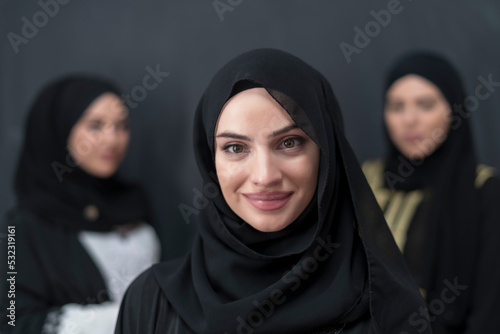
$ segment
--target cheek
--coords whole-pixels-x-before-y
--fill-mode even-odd
[[[240,183],[250,175],[251,169],[251,160],[247,159],[237,160],[233,160],[225,157],[224,153],[217,153],[215,159],[215,163],[216,171],[220,184],[227,184],[225,185]]]
[[[238,192],[242,187],[248,178],[248,173],[246,173],[244,168],[237,163],[224,161],[216,161],[216,172],[223,198],[231,209],[239,214],[241,209],[241,199],[239,196]]]
[[[119,144],[123,150],[125,150],[127,149],[130,142],[130,132],[126,131],[127,132],[123,132],[120,136]]]
[[[448,111],[442,114],[437,122],[439,123],[439,128],[446,133],[448,133],[450,127],[451,119],[451,112]]]
[[[217,177],[222,191],[225,198],[229,196],[244,182],[245,176],[244,167],[236,162],[229,162],[223,158],[219,158],[216,154],[216,161],[215,161]]]
[[[299,161],[295,161],[291,163],[286,164],[283,168],[284,173],[289,176],[290,180],[306,194],[310,194],[315,192],[317,184],[318,173],[319,167],[319,155],[314,154],[302,157]]]
[[[68,146],[71,153],[74,158],[78,160],[86,159],[87,157],[91,156],[94,151],[95,145],[93,140],[89,140],[88,138],[92,138],[86,133],[85,129],[79,128],[75,128],[72,132],[68,141]]]
[[[439,144],[443,143],[446,139],[448,135],[450,127],[450,122],[449,118],[444,117],[446,118],[440,120],[435,126],[432,135],[434,138],[438,143]]]
[[[397,133],[398,125],[397,127],[398,121],[397,116],[390,114],[386,113],[385,116],[385,124],[388,132],[391,137],[394,135],[398,134]]]
[[[449,112],[440,112],[433,115],[428,116],[425,121],[426,127],[426,131],[429,136],[433,136],[446,137],[450,126],[450,117]]]

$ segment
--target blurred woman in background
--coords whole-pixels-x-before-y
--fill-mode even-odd
[[[388,150],[386,159],[364,162],[363,169],[399,247],[428,304],[433,333],[499,333],[500,293],[500,271],[498,239],[500,235],[500,182],[492,168],[477,163],[469,121],[470,112],[466,107],[466,95],[459,75],[449,62],[440,56],[428,53],[414,53],[401,58],[392,69],[386,79],[384,116]]]
[[[15,279],[15,297],[2,294],[2,310],[15,301],[15,321],[8,317],[2,317],[2,333],[39,333],[108,334],[113,332],[119,305],[126,287],[143,270],[159,260],[159,242],[150,218],[147,200],[141,188],[119,178],[116,173],[126,153],[130,137],[128,111],[119,97],[120,93],[113,85],[97,77],[83,76],[69,76],[54,82],[43,89],[36,99],[29,114],[23,146],[15,177],[16,208],[8,214],[7,225],[15,229],[15,264],[1,273],[17,271]]]

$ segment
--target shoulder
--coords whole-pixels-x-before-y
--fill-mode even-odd
[[[6,219],[6,223],[9,225],[23,227],[28,225],[32,225],[37,223],[38,220],[35,215],[34,215],[28,211],[20,208],[15,208],[7,212]]]
[[[498,207],[500,210],[499,202],[500,204],[500,180],[497,173],[496,169],[485,165],[478,165],[476,173],[475,186],[479,191],[480,201],[483,205],[483,207]]]
[[[478,195],[480,210],[481,221],[483,221],[487,234],[492,234],[497,236],[500,231],[500,185],[500,181],[494,168],[483,165],[479,165],[477,169],[476,179],[475,183]]]
[[[154,276],[153,269],[154,266],[148,269],[138,276],[131,284],[128,288],[124,298],[130,301],[137,301],[141,299],[146,299],[156,295],[161,290]]]
[[[363,170],[365,173],[370,172],[382,172],[384,167],[385,163],[383,159],[374,159],[372,160],[367,160],[363,162],[361,166]]]
[[[480,201],[482,203],[483,209],[489,211],[496,212],[500,215],[500,183],[500,179],[494,168],[482,165],[478,166],[478,170],[475,183],[476,187],[479,191]],[[496,219],[500,219],[499,215]]]
[[[21,243],[25,243],[29,245],[40,244],[45,249],[49,238],[53,242],[58,242],[62,240],[66,240],[69,238],[69,234],[64,230],[50,223],[50,222],[27,210],[19,208],[14,208],[7,213],[4,223],[7,227],[14,229],[16,237],[16,245],[21,245]]]
[[[121,305],[117,321],[115,333],[120,333],[127,334],[138,333],[144,329],[144,333],[149,333],[145,327],[153,324],[158,312],[158,300],[161,294],[158,286],[150,268],[137,277],[129,287],[124,296]]]
[[[162,278],[165,273],[165,270],[174,271],[169,269],[175,268],[172,265],[177,263],[177,260],[170,261],[159,263],[152,266],[137,277],[128,288],[123,301],[122,308],[129,306],[133,308],[138,307],[154,308],[154,307],[166,302],[166,297],[163,293],[158,278]],[[158,275],[159,271],[161,275]]]
[[[33,243],[33,240],[42,239],[48,234],[50,234],[50,226],[37,217],[36,215],[26,210],[18,208],[14,208],[7,213],[3,223],[6,227],[1,230],[8,228],[13,231],[13,233],[16,237],[16,245],[20,245],[22,242]]]
[[[488,186],[488,188],[498,186],[500,181],[498,178],[498,173],[496,169],[492,167],[483,164],[479,164],[476,169],[475,187],[480,190],[484,186]]]
[[[173,333],[179,333],[178,329],[182,327],[180,318],[177,312],[173,309],[162,291],[155,274],[156,266],[161,267],[164,263],[153,266],[137,277],[129,287],[124,297],[121,305],[116,327],[115,334],[145,334],[161,332],[166,334]]]
[[[159,263],[152,266],[137,277],[128,288],[123,301],[122,308],[129,306],[133,308],[136,307],[143,307],[152,308],[156,305],[160,305],[161,303],[166,302],[166,296],[163,294],[159,279],[167,277],[166,272],[173,273],[177,267],[178,259],[165,262]]]

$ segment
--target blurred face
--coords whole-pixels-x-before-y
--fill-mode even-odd
[[[68,149],[80,168],[91,175],[101,178],[107,178],[111,176],[115,173],[124,157],[128,146],[130,135],[128,125],[128,115],[127,110],[122,101],[115,94],[109,93],[105,93],[92,102],[72,129],[68,141]]]
[[[385,121],[389,135],[392,141],[402,154],[409,158],[416,159],[425,158],[435,151],[445,140],[449,131],[451,115],[451,108],[439,89],[432,83],[426,79],[417,75],[407,75],[394,82],[387,92],[385,110]]]
[[[257,230],[265,232],[279,231],[291,224],[306,208],[316,191],[319,165],[319,148],[293,121],[287,113],[267,92],[264,88],[253,88],[235,95],[223,107],[216,127],[215,136],[216,153],[215,158],[217,173],[223,195],[230,208],[241,218]]]

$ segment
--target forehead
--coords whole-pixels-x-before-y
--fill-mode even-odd
[[[87,108],[81,118],[108,118],[112,119],[117,118],[122,118],[127,115],[127,111],[125,106],[121,99],[115,94],[111,93],[104,93],[96,98]]]
[[[424,95],[441,95],[440,89],[433,83],[427,79],[421,76],[414,74],[409,74],[398,79],[392,84],[387,92],[388,97],[414,97]]]
[[[241,92],[229,99],[222,109],[217,122],[215,133],[231,130],[232,131],[246,132],[251,131],[256,128],[259,128],[261,132],[268,130],[271,132],[284,126],[295,124],[292,119],[283,107],[263,88],[252,88]]]

